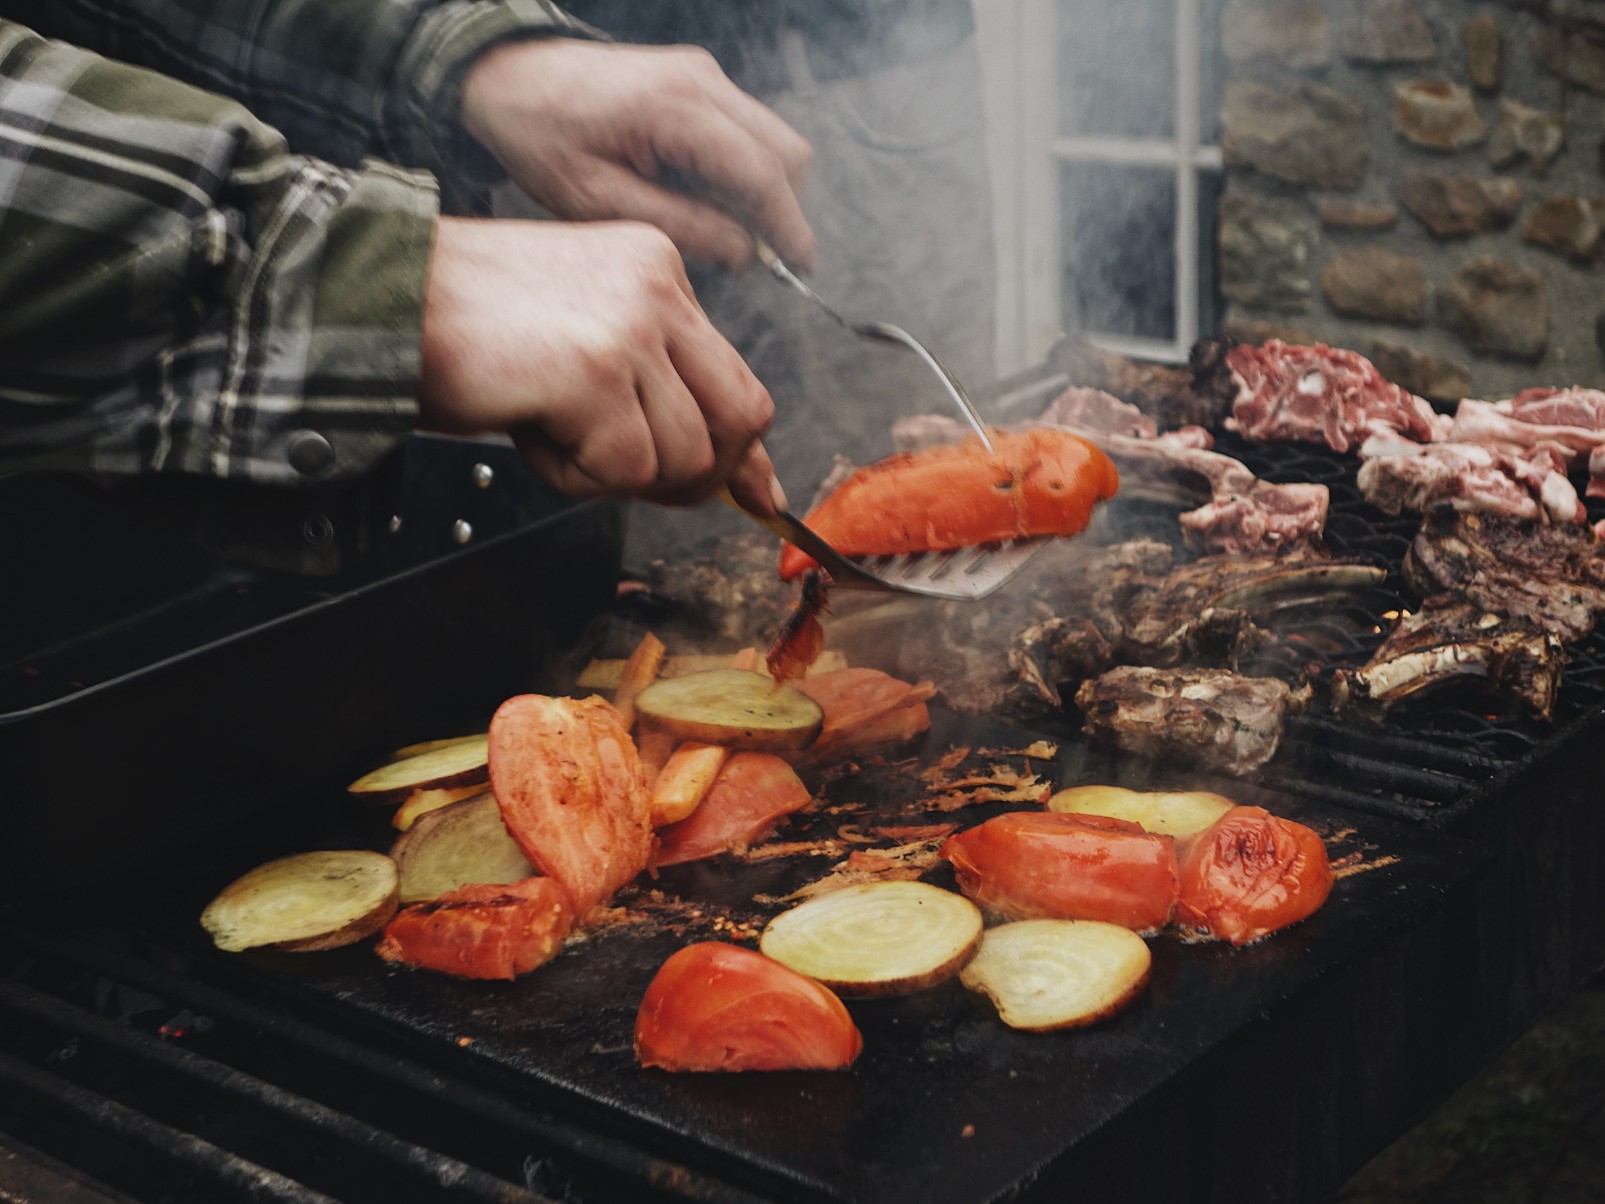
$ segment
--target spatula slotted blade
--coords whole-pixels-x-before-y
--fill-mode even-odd
[[[985,544],[946,550],[890,556],[875,556],[850,559],[886,587],[908,592],[957,600],[975,600],[991,594],[1017,573],[1048,544],[1048,537]],[[850,581],[842,580],[837,583],[851,587]]]

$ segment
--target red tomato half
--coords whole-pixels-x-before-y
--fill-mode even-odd
[[[780,817],[807,804],[812,796],[789,764],[774,755],[749,751],[734,752],[690,817],[657,830],[660,842],[654,861],[656,865],[672,865],[714,856],[739,844],[750,845],[764,838]]]
[[[1156,931],[1166,925],[1178,893],[1178,868],[1173,838],[1145,832],[1136,823],[1102,816],[1043,812],[1017,812],[1002,815],[948,839],[940,855],[953,864],[962,892],[985,909],[1016,919],[1043,918],[1102,920],[1142,932]]]
[[[862,1050],[862,1038],[841,1001],[828,988],[755,951],[719,942],[702,942],[679,950],[663,964],[647,989],[637,1016],[634,1038],[636,1057],[643,1066],[673,1071],[719,1071],[846,1068]]]
[[[1324,842],[1315,831],[1256,807],[1238,806],[1227,812],[1211,827],[1194,838],[1181,865],[1181,892],[1177,910],[1177,923],[1206,930],[1212,935],[1240,946],[1310,916],[1326,901],[1334,880]]]

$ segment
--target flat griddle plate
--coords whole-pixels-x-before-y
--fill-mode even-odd
[[[235,869],[310,845],[308,832],[278,832],[283,847],[240,849],[211,861],[173,893],[154,921],[158,942],[194,961],[195,973],[246,974],[265,1000],[335,1011],[401,1033],[457,1073],[510,1081],[560,1114],[769,1197],[784,1199],[974,1201],[1015,1195],[1084,1155],[1101,1131],[1318,980],[1379,946],[1470,873],[1484,857],[1470,843],[1369,817],[1302,814],[1296,803],[1237,789],[1239,798],[1312,823],[1327,835],[1332,850],[1367,867],[1340,879],[1326,908],[1307,923],[1243,950],[1157,937],[1150,990],[1122,1016],[1092,1029],[1053,1035],[1020,1034],[1000,1024],[987,1001],[952,983],[909,997],[849,1004],[866,1046],[852,1071],[697,1075],[644,1071],[633,1061],[631,1035],[636,1008],[656,968],[676,947],[709,934],[634,927],[612,929],[574,943],[552,962],[513,984],[471,982],[385,964],[365,944],[322,954],[224,956],[211,948],[193,917]],[[806,857],[752,866],[715,861],[664,873],[657,888],[708,902],[708,916],[820,876],[828,862]],[[941,714],[920,755],[931,760],[953,745],[1023,747],[1032,739],[1015,730]],[[323,847],[353,838],[329,827],[352,822],[352,806],[343,799],[306,812],[344,818],[324,825]],[[383,848],[382,817],[362,815],[370,844]],[[831,797],[851,798],[855,781],[836,782]],[[1008,807],[951,815],[967,823]],[[808,834],[806,820],[783,833],[786,839]],[[952,885],[944,866],[928,880]]]

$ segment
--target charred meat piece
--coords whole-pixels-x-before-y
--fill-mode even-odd
[[[1176,761],[1242,775],[1266,763],[1276,753],[1287,714],[1302,709],[1312,693],[1306,684],[1296,688],[1277,678],[1249,678],[1221,669],[1160,669],[1123,665],[1083,684],[1076,693],[1076,702],[1084,714],[1087,733],[1093,738],[1147,758]]]
[[[1605,552],[1586,527],[1573,524],[1550,524],[1497,515],[1437,509],[1425,517],[1405,559],[1405,576],[1423,598],[1442,593],[1455,594],[1482,611],[1524,623],[1534,630],[1552,632],[1564,643],[1574,642],[1591,631],[1605,610]]]
[[[1536,718],[1550,720],[1565,658],[1559,638],[1521,618],[1507,618],[1450,595],[1428,598],[1416,612],[1403,616],[1363,668],[1335,672],[1331,685],[1333,707],[1380,719],[1394,706],[1447,687],[1467,687],[1511,699]]]
[[[1335,596],[1377,586],[1386,575],[1380,568],[1353,560],[1336,560],[1314,545],[1302,545],[1279,555],[1203,557],[1183,565],[1153,567],[1153,562],[1112,567],[1092,594],[1089,615],[1110,638],[1119,661],[1163,667],[1185,663],[1233,666],[1271,637],[1258,623],[1285,611],[1316,605],[1328,610]]]
[[[1221,339],[1197,342],[1186,367],[1139,363],[1121,354],[1098,347],[1085,339],[1069,338],[1052,353],[1076,384],[1102,390],[1136,406],[1165,429],[1193,425],[1213,428],[1227,415],[1235,390],[1224,356],[1229,343]]]
[[[1331,348],[1322,344],[1299,346],[1272,339],[1258,347],[1237,344],[1225,353],[1238,391],[1232,410],[1232,424],[1246,438],[1258,441],[1284,440],[1323,443],[1339,453],[1359,447],[1368,437],[1394,434],[1425,443],[1443,438],[1450,419],[1435,412],[1429,402],[1388,381],[1367,359],[1352,351]]]

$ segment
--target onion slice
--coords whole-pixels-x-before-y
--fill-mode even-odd
[[[1152,955],[1143,939],[1124,927],[1099,921],[1036,919],[1009,923],[988,930],[977,953],[960,975],[964,986],[991,999],[1005,1025],[1028,1031],[1050,1031],[1086,1026],[1115,1015],[1139,995],[1148,981]]]
[[[850,998],[907,994],[952,978],[970,959],[981,942],[983,921],[978,907],[960,895],[918,881],[884,881],[847,886],[808,901],[772,919],[760,938],[760,949],[766,955]]]
[[[1210,827],[1235,805],[1231,799],[1217,793],[1202,791],[1169,791],[1141,792],[1111,785],[1081,785],[1059,791],[1048,800],[1047,809],[1053,812],[1093,814],[1128,820],[1137,823],[1147,832],[1182,838],[1190,837]]]

